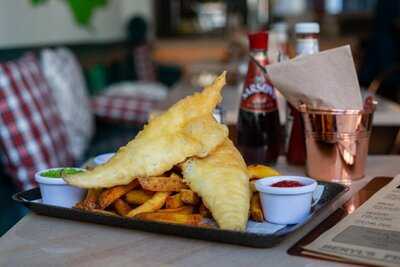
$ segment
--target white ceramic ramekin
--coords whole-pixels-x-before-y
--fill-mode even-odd
[[[273,177],[269,177],[257,180],[255,183],[256,190],[260,192],[260,197],[265,219],[271,223],[282,224],[296,224],[302,221],[310,212],[312,204],[312,196],[317,186],[317,182],[311,178],[298,176],[275,176]],[[304,185],[303,186],[295,187],[276,187],[270,186],[283,180],[296,181]]]
[[[65,168],[53,168],[40,171],[35,174],[35,180],[38,182],[42,197],[42,203],[52,205],[64,207],[69,208],[73,207],[77,202],[81,201],[85,194],[86,190],[81,188],[75,187],[67,184],[61,177],[57,178],[43,176],[42,174],[49,171],[55,171],[60,170]],[[83,169],[75,168],[74,169],[86,171]]]
[[[101,154],[95,157],[93,161],[95,165],[100,165],[105,163],[109,160],[116,154],[114,153],[104,153],[106,154]]]

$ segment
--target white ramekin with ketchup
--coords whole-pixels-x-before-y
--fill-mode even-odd
[[[298,176],[274,176],[260,179],[255,182],[255,187],[260,193],[261,204],[262,206],[265,219],[269,222],[279,224],[297,224],[306,218],[310,213],[313,202],[313,193],[317,187],[317,182],[311,178]]]

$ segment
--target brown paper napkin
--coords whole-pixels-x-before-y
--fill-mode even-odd
[[[310,108],[362,109],[363,106],[361,94],[350,46],[344,46],[326,51],[317,54],[297,57],[291,60],[280,63],[268,65],[267,68],[268,75],[274,85],[286,98],[293,106],[298,107],[300,103],[304,103]]]

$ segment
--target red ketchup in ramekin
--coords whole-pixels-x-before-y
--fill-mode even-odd
[[[260,192],[260,198],[263,211],[265,216],[265,220],[272,223],[281,224],[297,224],[303,222],[306,217],[310,215],[311,207],[316,203],[313,199],[313,194],[317,187],[317,182],[313,179],[307,177],[295,176],[277,176],[273,177],[268,177],[260,179],[255,182],[255,189]]]
[[[284,181],[280,181],[275,183],[270,186],[273,187],[300,187],[305,185],[297,181],[289,180],[282,180]]]

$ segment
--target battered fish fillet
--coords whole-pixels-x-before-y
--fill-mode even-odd
[[[221,229],[244,231],[248,220],[250,197],[249,180],[245,163],[240,153],[234,146],[232,142],[227,138],[224,143],[217,147],[215,151],[205,158],[191,158],[181,164],[183,177],[190,188],[202,197],[203,201],[212,214]]]
[[[174,166],[193,156],[204,157],[224,141],[228,134],[228,130],[226,126],[217,123],[212,116],[212,111],[222,99],[221,92],[222,88],[225,84],[225,72],[214,81],[212,85],[208,86],[201,92],[185,98],[175,104],[164,113],[150,120],[141,132],[125,146],[120,148],[115,155],[106,163],[86,172],[64,177],[65,181],[72,185],[84,188],[101,188],[127,184],[137,177],[158,176],[169,170]]]

